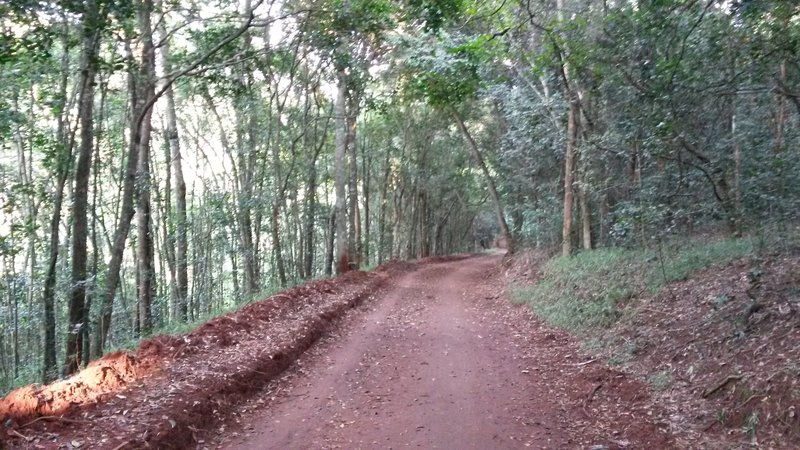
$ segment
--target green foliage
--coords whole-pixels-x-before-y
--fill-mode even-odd
[[[446,108],[456,106],[467,100],[474,98],[482,84],[482,79],[479,73],[479,67],[483,50],[480,40],[460,42],[455,38],[448,46],[434,45],[425,45],[422,41],[408,57],[406,61],[407,72],[405,89],[411,98],[423,99],[436,108]]]
[[[465,8],[465,0],[407,0],[408,8],[408,16],[411,21],[418,21],[422,22],[424,31],[436,32],[441,29],[447,21],[452,20]]]
[[[319,0],[315,2],[319,7],[309,18],[307,31],[310,41],[325,59],[333,62],[336,73],[348,69],[353,72],[362,70],[364,61],[360,61],[355,50],[360,43],[376,48],[381,46],[385,33],[395,26],[394,16],[396,11],[396,4],[388,0]],[[362,72],[357,76],[366,76]]]

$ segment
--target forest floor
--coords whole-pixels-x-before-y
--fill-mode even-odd
[[[33,386],[7,396],[0,404],[8,447],[19,448],[223,448],[227,449],[338,448],[674,448],[675,442],[660,419],[666,413],[652,398],[649,386],[585,353],[570,335],[541,324],[525,306],[516,306],[507,300],[501,254],[392,264],[371,273],[356,273],[295,288],[213,321],[181,338],[156,338],[143,344],[135,354],[114,354],[84,372],[94,375],[61,382],[59,392]]]

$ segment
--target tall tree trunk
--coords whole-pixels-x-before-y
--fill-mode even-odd
[[[187,253],[188,247],[186,195],[187,191],[182,165],[182,160],[176,110],[175,95],[171,85],[165,91],[166,101],[166,135],[170,151],[172,176],[173,198],[175,210],[173,221],[174,227],[175,259],[175,266],[177,295],[176,302],[178,319],[185,322],[188,317],[187,308],[188,286],[188,266]],[[169,40],[162,23],[160,27],[160,39],[163,43],[161,47],[162,65],[164,73],[171,73],[172,69]]]
[[[15,126],[14,140],[17,153],[19,181],[25,186],[32,186],[32,155],[27,158],[21,123],[17,122]],[[15,377],[19,376],[20,357],[19,334],[19,313],[17,295],[15,295],[13,309],[14,372]],[[30,280],[34,280],[36,268],[36,233],[29,232],[27,250],[23,269],[30,268],[28,276]],[[37,223],[36,205],[31,191],[24,194],[25,200],[25,221],[35,228]],[[14,111],[19,112],[18,93],[15,91],[13,100],[14,106]],[[27,297],[32,296],[33,283],[28,282],[26,288]]]
[[[348,116],[347,154],[348,166],[348,197],[349,203],[348,208],[349,216],[348,233],[347,237],[350,259],[350,270],[357,270],[361,267],[360,228],[360,210],[358,200],[358,171],[356,131],[357,123],[356,118],[357,112],[355,107],[351,107]]]
[[[137,182],[139,189],[136,215],[137,213],[138,295],[138,331],[141,336],[149,334],[152,329],[152,305],[155,294],[156,277],[154,263],[154,251],[152,231],[151,185],[152,181],[150,162],[150,144],[152,108],[148,108],[142,121],[140,139],[138,143],[138,166]],[[141,34],[141,61],[138,82],[141,87],[139,100],[145,102],[155,96],[155,58],[151,22],[151,16],[153,5],[151,0],[141,0],[138,12],[139,30]],[[144,110],[145,106],[143,103],[137,110]]]
[[[56,141],[61,145],[56,161],[55,169],[56,183],[53,200],[53,210],[49,226],[50,237],[47,263],[42,300],[44,316],[43,324],[44,338],[42,378],[42,383],[46,384],[55,379],[58,375],[56,348],[55,292],[56,278],[56,273],[59,251],[59,238],[61,215],[66,181],[70,171],[69,166],[72,159],[73,142],[72,135],[67,131],[66,102],[66,97],[69,69],[69,50],[67,52],[69,27],[67,19],[63,17],[62,46],[63,50],[59,88],[59,98],[61,113],[58,118]]]
[[[334,245],[337,222],[336,221],[336,209],[334,208],[331,212],[328,222],[328,230],[329,230],[326,249],[325,267],[324,268],[326,276],[330,276],[333,274],[333,270],[335,250],[335,245]]]
[[[98,165],[95,165],[92,176],[93,192],[91,209],[92,213],[91,242],[93,250],[91,277],[96,280],[99,272],[100,259],[102,255],[101,246],[98,239],[98,228],[101,221],[98,216],[98,198],[102,198],[102,192],[99,180],[101,169]],[[84,319],[82,364],[87,366],[90,361],[91,351],[91,303],[99,298],[99,289],[92,289],[91,295],[87,294]],[[100,86],[101,93],[99,102],[100,108],[97,116],[95,132],[94,157],[95,161],[100,161],[101,155],[100,137],[103,133],[103,124],[105,120],[106,104],[108,88],[107,80],[102,80]],[[93,287],[97,286],[95,281]]]
[[[362,142],[362,188],[364,200],[363,202],[364,206],[364,230],[363,246],[362,244],[363,263],[368,266],[370,263],[370,258],[369,256],[370,250],[370,177],[371,159],[370,154],[366,148],[366,135]]]
[[[424,191],[419,192],[419,201],[420,205],[419,210],[419,219],[420,235],[419,239],[420,243],[420,248],[419,257],[424,258],[430,256],[429,218],[428,201],[427,193]]]
[[[578,128],[577,124],[578,110],[577,100],[571,98],[569,108],[567,128],[567,139],[565,151],[564,170],[563,224],[562,233],[562,256],[569,256],[572,252],[572,244],[571,235],[573,220],[573,215],[574,193],[573,189],[575,166],[575,154],[577,143]]]
[[[391,168],[390,163],[390,154],[387,149],[386,157],[384,163],[384,168],[382,181],[381,196],[378,220],[378,237],[377,262],[380,266],[384,261],[385,251],[385,239],[386,213],[388,200],[389,178]]]
[[[337,95],[334,106],[335,128],[335,148],[334,171],[335,197],[335,216],[336,264],[336,273],[341,274],[350,270],[350,261],[347,230],[348,218],[346,207],[346,196],[347,174],[346,156],[348,141],[348,135],[346,109],[347,88],[345,74],[341,72],[338,77]]]
[[[286,187],[282,172],[282,164],[280,158],[280,145],[276,142],[272,147],[272,161],[274,181],[274,190],[271,208],[271,223],[272,245],[278,276],[279,285],[286,288],[287,282],[287,278],[280,232],[280,220],[281,210],[285,203]],[[275,140],[280,141],[280,128],[277,134],[279,138]],[[280,106],[277,113],[280,114]],[[282,127],[279,122],[278,127]]]
[[[57,265],[59,250],[59,227],[64,196],[63,194],[66,182],[68,162],[61,156],[57,165],[57,182],[53,200],[53,210],[49,225],[50,235],[48,260],[42,297],[42,301],[44,313],[44,349],[42,373],[42,382],[47,383],[55,379],[58,375],[56,349],[55,291]],[[60,150],[67,155],[67,149]],[[64,142],[60,138],[58,142]]]
[[[286,287],[287,281],[286,271],[282,249],[280,235],[280,220],[282,193],[276,193],[276,198],[273,198],[271,212],[271,228],[273,249],[278,275],[278,279],[280,287]]]
[[[576,153],[579,128],[580,107],[578,94],[572,86],[572,80],[571,67],[567,58],[567,49],[562,49],[559,44],[553,38],[553,44],[556,49],[556,53],[560,63],[559,68],[564,90],[565,97],[569,103],[564,164],[564,190],[562,234],[562,256],[569,256],[572,252],[572,241],[571,237],[573,217],[574,193],[573,189],[576,160]],[[559,22],[565,23],[564,0],[556,0],[556,11]]]
[[[65,375],[74,374],[78,369],[82,358],[84,321],[86,314],[85,309],[87,274],[88,217],[87,213],[90,176],[92,164],[93,144],[93,121],[94,85],[97,69],[97,56],[100,26],[97,6],[94,0],[88,0],[85,5],[86,11],[83,18],[81,77],[78,115],[81,128],[73,198],[72,268],[69,313],[64,370]]]
[[[175,234],[171,224],[173,220],[171,195],[173,190],[172,185],[172,160],[167,127],[162,121],[164,144],[163,148],[165,160],[164,193],[161,201],[159,206],[161,223],[161,235],[163,251],[157,253],[163,256],[161,267],[163,273],[165,264],[169,279],[164,278],[160,280],[161,286],[168,286],[169,296],[170,301],[166,316],[170,321],[179,320],[178,303],[179,295],[177,285]]]
[[[495,182],[489,171],[484,159],[475,141],[466,126],[463,120],[455,108],[450,108],[460,130],[462,135],[486,180],[487,185],[489,189],[489,193],[494,205],[498,223],[502,236],[506,242],[508,254],[513,254],[515,250],[514,242],[505,218],[504,209],[497,190]]]
[[[733,207],[734,215],[733,224],[734,228],[733,233],[738,236],[741,232],[742,220],[743,215],[741,193],[741,146],[737,132],[736,111],[737,113],[737,96],[735,93],[738,87],[736,80],[736,52],[730,45],[729,49],[729,76],[732,81],[732,90],[734,94],[727,97],[728,105],[727,111],[728,127],[734,152],[733,193]]]
[[[315,193],[316,187],[316,170],[315,161],[312,161],[309,165],[306,183],[305,209],[303,229],[304,238],[303,239],[302,257],[303,265],[303,276],[310,279],[313,275],[314,255],[314,230],[316,217],[316,197]]]
[[[95,342],[93,346],[94,357],[101,356],[106,344],[112,320],[114,300],[117,288],[120,283],[120,278],[124,253],[132,220],[135,214],[134,198],[136,186],[139,152],[138,143],[141,139],[140,117],[144,112],[139,109],[142,103],[139,99],[140,95],[137,91],[137,84],[135,78],[134,57],[129,38],[126,42],[129,69],[128,82],[130,94],[130,102],[132,106],[128,152],[123,185],[123,191],[120,206],[120,214],[114,234],[103,296],[103,304],[99,321],[95,335]]]
[[[587,193],[585,183],[582,182],[578,189],[578,199],[581,215],[581,226],[582,246],[584,250],[592,250],[591,223],[591,212]]]
[[[309,161],[308,172],[308,176],[306,184],[306,199],[305,228],[304,232],[305,236],[305,246],[303,259],[305,276],[309,278],[313,277],[314,247],[314,227],[316,219],[316,212],[317,202],[316,198],[317,180],[317,172],[316,163],[320,153],[325,143],[325,137],[325,133],[316,147]]]
[[[775,125],[773,146],[775,153],[780,153],[783,147],[784,143],[785,126],[787,114],[786,96],[781,93],[777,93],[777,110],[775,114]],[[786,85],[787,69],[787,62],[784,58],[780,64],[778,76],[782,86]]]
[[[393,219],[391,241],[390,245],[391,253],[391,259],[396,259],[400,258],[400,253],[402,245],[401,233],[403,212],[405,208],[403,200],[406,187],[402,186],[394,190],[393,197]]]
[[[237,121],[239,128],[238,151],[237,155],[238,163],[237,216],[239,228],[241,251],[243,255],[245,282],[245,295],[256,295],[260,290],[260,278],[258,264],[258,252],[254,237],[254,226],[251,206],[254,200],[253,179],[255,175],[250,163],[255,154],[255,125],[254,121],[256,117],[252,108],[254,102],[248,98],[242,100],[247,104],[245,111],[240,111],[237,107]],[[245,118],[241,115],[249,111],[249,115]],[[249,84],[248,80],[243,80],[244,84]]]

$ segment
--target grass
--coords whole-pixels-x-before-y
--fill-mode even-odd
[[[623,316],[625,306],[631,299],[645,292],[657,293],[662,287],[671,282],[685,279],[695,270],[724,265],[736,259],[752,255],[754,251],[754,244],[751,238],[741,238],[708,242],[688,241],[665,244],[656,249],[631,249],[613,248],[582,252],[574,256],[553,258],[543,267],[541,280],[533,286],[512,288],[512,295],[517,302],[528,304],[535,313],[549,324],[576,333],[585,335],[594,330],[610,327]]]

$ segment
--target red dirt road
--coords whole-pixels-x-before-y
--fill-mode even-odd
[[[144,342],[135,352],[111,354],[72,378],[45,387],[27,386],[0,399],[0,448],[53,449],[92,448],[122,450],[149,448],[168,449],[428,448],[461,449],[543,448],[552,449],[660,449],[677,447],[670,431],[680,435],[686,430],[669,429],[667,411],[653,402],[648,387],[584,354],[570,335],[542,325],[526,307],[513,305],[504,294],[506,280],[500,254],[475,257],[388,264],[371,273],[354,272],[335,279],[315,281],[288,290],[211,321],[180,337],[159,336]]]
[[[205,445],[233,449],[341,448],[429,448],[452,449],[540,448],[672,448],[670,437],[647,418],[659,416],[650,411],[647,390],[624,375],[605,368],[581,354],[576,344],[565,334],[541,326],[524,307],[512,305],[502,294],[501,257],[495,255],[424,265],[395,279],[374,302],[369,302],[345,320],[337,335],[328,336],[299,359],[284,375],[239,410]]]

